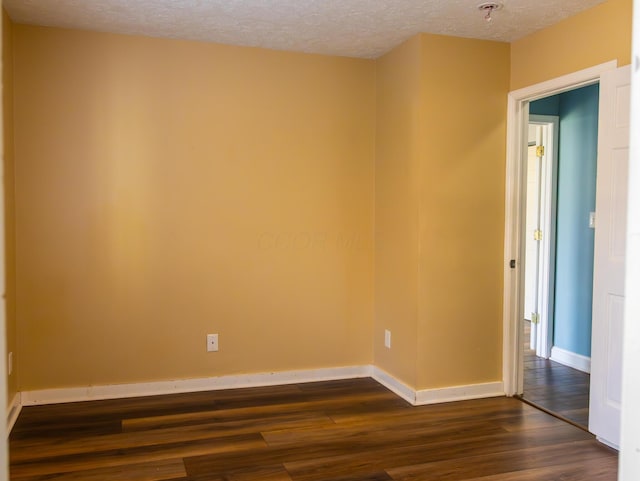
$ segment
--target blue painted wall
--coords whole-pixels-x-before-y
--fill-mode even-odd
[[[530,103],[530,113],[560,115],[556,245],[555,301],[554,314],[554,346],[585,356],[591,356],[591,334],[594,230],[588,226],[590,212],[595,210],[599,85],[593,85]]]
[[[530,103],[530,114],[541,115],[547,115],[560,116],[560,95],[555,95],[553,96],[547,97]]]

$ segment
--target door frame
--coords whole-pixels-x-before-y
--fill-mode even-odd
[[[602,73],[617,68],[617,60],[614,60],[508,93],[507,125],[505,208],[504,269],[503,312],[503,380],[505,393],[509,396],[523,394],[523,332],[522,319],[524,304],[524,274],[523,263],[525,246],[524,237],[526,198],[526,184],[524,162],[526,160],[529,116],[529,102],[599,82]]]
[[[6,291],[5,266],[5,251],[4,247],[5,237],[4,200],[4,137],[0,133],[0,292],[2,295],[0,298],[0,372],[4,373],[0,378],[0,411],[2,414],[0,425],[0,478],[8,479],[8,450],[6,418],[7,410],[7,373],[5,361],[6,347],[6,332],[5,328],[6,320],[6,303],[4,295]],[[2,46],[2,22],[0,22],[0,49]],[[0,116],[0,132],[3,132],[3,116]],[[0,96],[0,110],[3,110],[3,102]],[[0,60],[0,76],[1,78],[3,65]],[[3,2],[0,0],[0,8]]]
[[[530,114],[528,124],[540,125],[545,127],[542,143],[545,147],[544,160],[539,181],[541,185],[540,214],[540,228],[543,233],[538,260],[538,296],[536,310],[540,315],[539,324],[535,325],[536,333],[536,356],[550,359],[553,337],[553,316],[554,298],[553,294],[555,281],[553,273],[555,272],[555,230],[557,199],[558,158],[559,142],[559,117],[554,115],[538,115]],[[527,235],[531,236],[530,231]]]
[[[619,476],[619,481],[634,481],[640,479],[640,453],[637,448],[640,443],[640,413],[637,407],[640,401],[640,386],[637,368],[640,362],[640,325],[637,321],[640,317],[640,298],[636,295],[625,295],[625,310],[623,376],[623,387]],[[628,219],[626,270],[625,286],[628,293],[637,293],[640,289],[640,139],[631,135],[630,144]],[[633,51],[631,123],[632,132],[637,131],[640,126],[640,0],[634,0]]]

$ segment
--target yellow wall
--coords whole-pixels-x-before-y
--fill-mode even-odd
[[[18,358],[16,340],[15,270],[15,208],[14,169],[13,118],[13,50],[12,33],[13,25],[6,13],[2,11],[2,46],[3,118],[4,154],[4,211],[5,224],[4,228],[5,258],[6,344],[6,353],[13,353],[14,370],[12,374],[7,376],[7,388],[8,402],[12,401],[18,389],[17,376],[17,368]]]
[[[632,0],[609,0],[604,3],[512,43],[511,50],[511,91],[567,74],[611,60],[618,59],[618,66],[629,65],[631,57]]]
[[[419,180],[421,136],[420,123],[422,112],[422,100],[420,88],[421,68],[421,46],[419,36],[415,36],[378,60],[376,72],[377,78],[376,190],[375,205],[375,302],[374,357],[377,366],[410,386],[415,386],[417,346],[416,339],[418,312],[418,274]],[[384,329],[391,330],[392,349],[384,348]]]
[[[509,86],[509,44],[434,35],[422,35],[422,64],[423,120],[420,139],[424,151],[420,176],[421,187],[420,208],[420,312],[418,329],[417,388],[424,389],[498,381],[502,381],[502,311],[506,111]]]
[[[374,355],[376,365],[414,388],[425,389],[501,380],[502,282],[502,249],[504,222],[504,170],[506,123],[506,101],[509,79],[509,44],[433,35],[417,35],[378,60],[377,68],[376,217],[376,271]],[[392,349],[384,348],[384,329],[392,332]]]
[[[368,364],[372,363],[375,77],[373,61],[15,25],[15,77],[17,280],[21,390]],[[205,334],[220,333],[220,353],[205,353]]]

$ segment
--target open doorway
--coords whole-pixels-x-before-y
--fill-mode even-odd
[[[593,283],[594,237],[599,85],[594,84],[531,102],[530,107],[527,167],[527,185],[524,325],[523,398],[584,428],[588,428]]]
[[[625,299],[624,280],[628,172],[630,84],[631,69],[629,65],[619,68],[615,60],[508,93],[508,100],[505,233],[504,346],[503,366],[505,394],[510,395],[522,395],[524,388],[523,372],[524,356],[523,346],[525,231],[527,133],[530,105],[539,99],[563,93],[599,83],[599,114],[598,118],[596,207],[592,295],[592,323],[590,375],[588,429],[601,442],[616,447],[620,441],[620,414],[621,396],[623,304]],[[573,300],[573,296],[560,296],[558,292],[558,279],[556,266],[556,285],[554,289],[554,348],[564,338],[558,327],[558,299]],[[556,265],[562,258],[559,247],[556,254]],[[557,228],[565,224],[558,214]],[[568,219],[568,226],[577,221],[575,216]],[[578,178],[584,173],[581,169],[575,174]],[[557,178],[562,182],[563,174],[561,170]],[[559,229],[556,238],[561,238]]]

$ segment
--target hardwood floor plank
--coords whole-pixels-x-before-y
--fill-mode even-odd
[[[185,477],[186,473],[182,458],[135,464],[129,464],[124,466],[104,467],[86,470],[63,473],[50,474],[31,476],[13,476],[12,479],[23,481],[48,481],[52,480],[59,481],[101,481],[105,480],[114,481],[167,481],[174,480],[178,477]]]
[[[380,472],[368,473],[355,476],[351,475],[343,476],[336,478],[327,479],[327,481],[394,481],[386,472],[382,471]]]
[[[498,419],[494,422],[499,426],[507,431],[512,432],[524,431],[534,429],[538,429],[548,427],[561,426],[565,422],[538,410],[534,412],[529,412],[521,416],[516,416]]]
[[[112,446],[117,446],[120,450],[175,443],[235,436],[246,434],[258,434],[261,429],[278,430],[313,426],[334,425],[330,418],[320,415],[309,416],[304,413],[297,415],[276,415],[265,418],[248,420],[185,426],[111,435],[93,436],[62,442],[57,442],[56,438],[44,439],[39,438],[33,441],[21,439],[12,444],[12,462],[19,463],[27,460],[32,456],[31,449],[37,449],[40,457],[50,457],[74,455],[108,450]]]
[[[77,420],[69,419],[65,420],[54,418],[50,420],[44,419],[27,426],[22,420],[24,415],[21,413],[19,418],[11,433],[12,440],[26,439],[30,440],[39,437],[48,439],[52,432],[58,433],[58,439],[73,439],[78,437],[114,434],[122,432],[122,426],[121,421],[117,419],[109,420],[93,420],[81,419]],[[28,411],[28,408],[23,408],[23,412]]]
[[[464,481],[534,481],[547,480],[570,481],[609,481],[612,479],[611,472],[617,470],[617,459],[610,457],[605,458],[591,459],[577,463],[573,463],[541,467],[486,476],[469,478]]]
[[[201,473],[196,476],[189,476],[183,481],[293,481],[283,465],[267,465],[269,466],[246,467],[236,470],[227,472],[221,476],[210,473]]]
[[[592,440],[558,445],[544,446],[520,450],[487,454],[473,457],[463,464],[451,459],[418,465],[398,467],[387,470],[395,481],[463,481],[477,477],[525,470],[543,466],[547,468],[557,466],[561,469],[566,463],[581,464],[591,462],[600,465],[599,461],[610,456],[609,449]],[[610,481],[617,479],[609,473]]]
[[[290,475],[282,465],[278,465],[265,468],[263,467],[252,468],[244,471],[234,473],[226,479],[230,481],[292,481]]]
[[[362,393],[352,394],[348,398],[342,397],[293,402],[287,401],[280,404],[249,406],[238,406],[211,410],[135,418],[123,420],[123,431],[129,432],[139,430],[144,430],[213,422],[221,422],[237,419],[244,420],[249,419],[262,418],[271,414],[299,414],[303,412],[314,414],[323,413],[331,409],[340,409],[349,404],[354,404],[360,406],[372,404],[374,408],[379,404],[387,407],[391,401],[395,406],[398,398],[388,391],[384,390],[376,393]]]
[[[205,439],[194,441],[132,448],[121,450],[118,446],[113,446],[108,450],[93,452],[31,459],[13,463],[11,459],[11,475],[18,479],[22,476],[30,476],[72,472],[107,467],[123,466],[145,462],[160,461],[170,458],[187,457],[220,453],[231,453],[239,450],[245,452],[252,449],[260,450],[266,446],[264,440],[256,434],[223,438]]]
[[[68,403],[40,406],[31,406],[23,408],[21,415],[12,432],[12,436],[19,435],[24,431],[40,430],[43,426],[54,428],[64,426],[68,423],[87,424],[120,422],[127,419],[196,413],[220,409],[217,403],[226,404],[241,399],[245,402],[250,402],[259,407],[280,403],[284,398],[290,402],[298,395],[303,403],[307,397],[297,385],[271,386],[267,391],[263,388],[248,388],[240,390],[230,390],[201,392],[109,400]]]
[[[314,457],[285,461],[285,466],[295,480],[321,480],[349,473],[364,473],[384,469],[395,479],[389,468],[393,468],[445,461],[466,465],[466,460],[472,452],[474,456],[502,454],[507,458],[509,452],[578,442],[586,440],[592,441],[592,437],[583,431],[565,423],[562,427],[540,429],[529,432],[526,437],[515,437],[509,433],[486,436],[481,436],[457,440],[433,441],[420,444],[411,444],[399,447],[379,446],[372,446],[365,444],[353,444],[349,454],[322,456],[323,450],[319,449]],[[214,457],[200,457],[201,462]],[[189,462],[185,459],[185,464],[189,473]]]
[[[501,426],[484,420],[466,420],[447,423],[436,423],[426,424],[419,418],[405,419],[400,422],[394,422],[373,420],[367,425],[352,425],[348,424],[338,425],[313,426],[301,428],[269,431],[261,432],[270,447],[294,446],[302,443],[307,444],[332,443],[338,440],[347,441],[356,444],[363,442],[374,443],[376,439],[395,446],[409,442],[415,444],[419,444],[424,440],[458,439],[470,436],[500,434],[506,432]]]
[[[437,422],[447,422],[455,420],[463,420],[476,418],[482,415],[482,419],[507,417],[521,414],[528,411],[533,413],[535,409],[523,403],[504,397],[477,399],[473,403],[457,402],[410,407],[406,410],[396,409],[388,410],[374,414],[376,419],[383,419],[396,422],[404,418],[419,419],[426,423]],[[366,412],[342,411],[331,411],[330,416],[338,424],[346,423],[353,424],[367,424],[371,422],[372,413]]]

